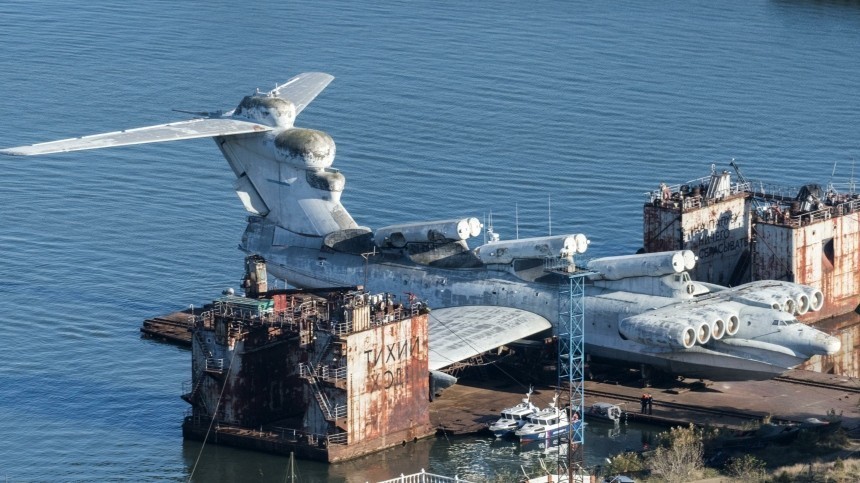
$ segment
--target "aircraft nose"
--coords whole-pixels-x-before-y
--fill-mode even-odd
[[[814,353],[822,355],[833,355],[837,353],[841,350],[841,342],[838,338],[830,336],[821,333],[816,339],[813,347]]]
[[[841,350],[841,342],[837,337],[827,336],[826,349],[825,348],[827,355],[833,355],[837,353]]]

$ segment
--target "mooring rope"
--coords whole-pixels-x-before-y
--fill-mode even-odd
[[[218,409],[229,379],[229,373],[232,367],[233,362],[237,352],[239,351],[237,347],[233,352],[227,371],[224,378],[224,382],[215,407],[212,412],[212,417],[202,444],[194,465],[191,472],[186,482],[190,482],[195,472],[202,455],[206,443],[209,435],[214,424]]]

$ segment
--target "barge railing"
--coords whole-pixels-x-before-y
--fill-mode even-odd
[[[428,473],[422,469],[421,472],[408,475],[402,475],[399,477],[378,482],[379,483],[447,483],[451,482],[462,483],[472,483],[467,480],[461,479],[456,476],[454,477],[450,477]]]

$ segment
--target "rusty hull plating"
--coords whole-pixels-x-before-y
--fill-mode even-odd
[[[816,287],[825,295],[824,310],[800,316],[801,320],[840,338],[844,349],[836,356],[814,357],[803,368],[852,376],[860,376],[860,325],[855,314],[860,302],[860,195],[839,193],[831,186],[826,191],[813,184],[794,189],[747,182],[740,176],[741,182],[733,183],[727,170],[718,174],[713,168],[711,176],[674,186],[661,185],[659,189],[649,193],[649,199],[644,208],[643,242],[645,252],[690,249],[699,257],[691,276],[697,280],[731,286],[755,280],[783,280]]]
[[[184,437],[203,440],[208,430],[211,442],[283,454],[294,452],[298,457],[333,462],[345,460],[435,434],[429,419],[428,316],[417,306],[400,305],[389,294],[371,295],[360,290],[344,290],[313,294],[295,290],[280,290],[260,299],[226,296],[215,301],[213,308],[196,318],[192,339],[192,378],[182,397],[193,406],[183,425]]]

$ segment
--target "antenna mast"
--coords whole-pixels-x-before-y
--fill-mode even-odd
[[[483,218],[483,222],[484,226],[488,227],[488,229],[492,229],[492,227],[491,226],[487,224],[487,215],[488,214],[484,213]],[[483,230],[483,244],[487,244],[487,230]]]
[[[515,227],[516,239],[519,239],[519,235],[518,216],[518,203],[515,203]]]
[[[856,159],[852,158],[852,167],[851,171],[850,188],[850,193],[854,195],[855,183],[854,174],[855,160]]]
[[[551,194],[549,194],[548,197],[548,215],[549,235],[552,235],[552,227],[551,206]]]

